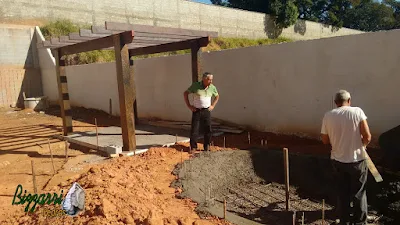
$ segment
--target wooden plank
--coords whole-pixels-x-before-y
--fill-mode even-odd
[[[130,52],[130,56],[134,56],[147,54],[151,54],[164,52],[182,50],[186,49],[190,49],[193,44],[194,43],[198,43],[198,45],[202,47],[207,46],[211,38],[207,37],[203,37],[201,38],[188,40],[177,42],[168,43],[164,44],[151,46],[147,47],[132,49],[128,52]]]
[[[139,37],[152,38],[161,38],[165,39],[176,40],[176,41],[181,40],[191,39],[194,37],[189,37],[180,35],[168,34],[159,34],[149,33],[145,32],[135,31],[135,38]]]
[[[50,41],[44,41],[42,42],[44,47],[49,48],[56,48],[66,46],[69,44],[67,43],[52,44]]]
[[[72,32],[74,33],[69,33],[69,39],[71,40],[75,40],[86,41],[96,39],[96,37],[85,37],[81,36],[79,32]]]
[[[104,37],[109,35],[113,35],[111,34],[107,34],[103,33],[99,34],[97,33],[93,33],[92,30],[88,29],[80,29],[79,34],[82,37],[96,37],[96,38],[100,37]]]
[[[133,104],[136,97],[133,69],[131,71],[130,64],[129,50],[127,44],[130,43],[120,34],[117,35],[113,35],[113,42],[115,50],[116,67],[118,88],[119,97],[120,113],[121,124],[123,143],[123,151],[129,151],[136,150],[136,142],[135,131],[134,114],[133,110],[134,104]]]
[[[116,31],[109,30],[105,29],[105,26],[93,26],[91,27],[92,33],[97,34],[106,34],[111,35],[117,33]]]
[[[70,36],[60,36],[59,38],[61,43],[65,42],[66,43],[79,43],[83,41],[81,40],[72,40],[68,37]]]
[[[60,39],[58,38],[52,38],[51,37],[50,42],[52,45],[59,44],[60,44]]]
[[[133,39],[133,32],[131,31],[127,31],[121,33],[117,35],[108,36],[87,41],[70,45],[59,48],[60,52],[60,57],[66,55],[89,51],[102,49],[114,46],[114,40],[113,40],[116,36],[121,37],[122,40],[126,43],[131,43]]]
[[[105,28],[108,30],[116,30],[121,31],[132,30],[136,32],[148,33],[159,34],[163,34],[178,35],[192,37],[205,37],[209,36],[212,37],[216,37],[218,36],[218,32],[203,31],[184,29],[178,28],[162,27],[145,25],[131,24],[126,23],[108,22],[106,20],[105,24]]]
[[[374,163],[372,161],[367,152],[365,150],[366,162],[368,167],[376,182],[378,182],[378,183],[383,181],[383,179],[376,167]]]

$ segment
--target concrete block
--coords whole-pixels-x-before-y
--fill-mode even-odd
[[[181,23],[180,28],[184,29],[188,29],[201,30],[201,25],[199,24],[189,23],[185,23],[185,21],[181,21]]]
[[[156,19],[155,21],[155,25],[157,26],[164,27],[169,27],[174,28],[179,27],[179,21],[170,21],[160,20]]]
[[[126,5],[126,14],[128,17],[132,17],[140,19],[154,18],[154,0],[149,0],[145,1],[141,0],[127,0]]]
[[[121,154],[122,152],[122,146],[112,145],[104,147],[104,149],[107,153],[111,155],[112,154]]]
[[[186,1],[180,1],[178,2],[179,8],[179,13],[182,15],[187,15],[200,16],[201,13],[207,13],[202,11],[203,10],[200,10],[205,8],[201,7],[203,5],[194,2]]]
[[[94,19],[93,24],[99,26],[104,26],[105,22],[105,21],[114,22],[128,23],[128,19],[124,14],[120,14],[106,13],[98,13],[96,12],[94,16]]]
[[[221,32],[221,36],[226,37],[237,37],[238,32],[237,28],[226,27],[222,27]]]
[[[144,18],[139,18],[132,16],[133,17],[128,17],[128,22],[131,24],[133,24],[148,25],[153,26],[154,24],[154,20],[151,18],[146,19]]]
[[[200,16],[198,13],[197,15],[195,14],[191,15],[187,14],[181,14],[179,18],[182,25],[182,23],[184,23],[199,24],[200,26],[201,21]]]
[[[77,9],[73,9],[63,8],[62,9],[56,8],[57,9],[53,9],[53,18],[56,19],[68,19],[75,22],[75,23],[82,24],[92,24],[93,20],[93,12],[90,10],[79,10],[79,17],[76,16],[77,12],[74,11]],[[104,25],[104,20],[103,23]]]
[[[177,1],[179,0],[171,0],[167,1],[163,0],[155,0],[154,9],[154,16],[156,19],[169,20],[175,21],[179,21],[179,16],[178,5]]]
[[[201,24],[201,26],[200,26],[202,31],[211,31],[218,32],[218,35],[221,36],[221,30],[219,26],[208,25],[206,24]]]

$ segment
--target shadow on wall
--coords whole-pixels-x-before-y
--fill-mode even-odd
[[[25,61],[23,78],[21,84],[20,90],[18,96],[16,106],[20,108],[24,108],[24,98],[23,93],[25,93],[26,98],[35,97],[40,97],[43,95],[41,77],[41,72],[39,67],[38,56],[38,52],[36,42],[37,44],[37,36],[36,32],[33,32],[32,39],[29,46],[27,57]]]
[[[283,29],[278,27],[275,23],[274,17],[270,15],[265,15],[264,20],[264,30],[268,38],[273,39],[278,38],[282,33]],[[297,20],[297,21],[294,26],[294,32],[304,36],[306,32],[307,28],[306,21],[302,20]]]
[[[40,69],[32,68],[26,68],[24,72],[22,81],[20,85],[21,85],[20,91],[17,98],[16,107],[20,108],[24,108],[24,99],[23,94],[24,92],[27,98],[34,97],[39,97],[43,95],[42,90],[41,80]]]
[[[282,31],[282,28],[278,28],[273,17],[269,15],[266,14],[264,18],[264,30],[268,38],[273,39],[277,38],[281,35]]]
[[[294,32],[300,34],[304,36],[306,32],[307,28],[306,22],[303,20],[297,20],[297,21],[294,26]]]

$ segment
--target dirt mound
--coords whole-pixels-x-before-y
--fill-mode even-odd
[[[170,183],[176,178],[171,172],[176,164],[181,161],[181,157],[186,160],[189,155],[172,148],[152,148],[148,152],[136,157],[129,157],[113,159],[108,163],[93,166],[87,173],[80,175],[46,191],[50,192],[59,193],[61,188],[66,193],[74,181],[78,182],[84,189],[86,194],[85,205],[85,210],[75,217],[64,216],[53,218],[46,217],[42,212],[44,207],[39,208],[34,214],[23,216],[23,206],[17,206],[21,208],[21,214],[13,216],[5,221],[5,224],[50,224],[54,225],[59,224],[144,224],[148,225],[169,224],[197,225],[206,224],[223,224],[223,222],[215,219],[209,220],[203,220],[194,212],[195,204],[189,200],[181,199],[176,198],[175,194],[180,191],[170,187]]]

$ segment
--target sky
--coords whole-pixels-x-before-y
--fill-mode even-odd
[[[193,1],[205,3],[211,4],[211,1],[209,0],[193,0]]]

